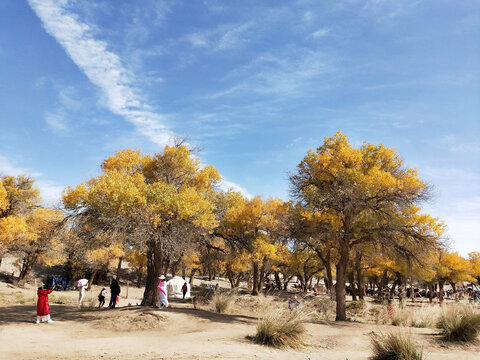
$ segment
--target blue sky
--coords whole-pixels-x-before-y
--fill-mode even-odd
[[[434,186],[435,199],[425,207],[427,212],[446,220],[452,248],[464,254],[480,248],[480,5],[478,0],[450,1],[381,0],[309,1],[237,1],[19,0],[2,0],[0,6],[0,174],[27,173],[35,177],[47,204],[54,204],[64,186],[73,186],[98,174],[100,162],[116,150],[129,147],[152,153],[160,151],[172,136],[188,136],[189,142],[203,149],[199,155],[203,163],[215,165],[228,183],[247,194],[288,198],[288,172],[292,172],[310,147],[315,148],[323,143],[323,139],[341,129],[356,146],[366,141],[396,148],[407,166],[417,168],[421,176]]]

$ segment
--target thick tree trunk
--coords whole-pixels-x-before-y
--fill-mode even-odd
[[[18,286],[24,286],[32,269],[34,264],[36,263],[38,256],[39,255],[36,255],[32,256],[27,256],[23,261],[22,267],[18,280]]]
[[[235,288],[240,286],[241,279],[243,278],[243,272],[240,272],[237,277],[235,282],[235,286],[234,286]]]
[[[257,287],[258,281],[259,269],[258,262],[253,262],[253,278],[252,291],[252,295],[258,295],[258,285]]]
[[[182,277],[185,281],[186,275],[186,267],[183,263],[182,265]]]
[[[259,281],[257,287],[258,292],[261,293],[263,290],[263,286],[265,278],[265,262],[262,262],[262,263],[259,274]]]
[[[336,275],[336,284],[335,288],[336,302],[336,321],[347,321],[346,312],[346,305],[345,288],[346,270],[349,259],[349,250],[345,245],[341,250],[340,258],[336,267],[337,272]]]
[[[439,303],[442,304],[444,300],[444,280],[439,280]]]
[[[155,251],[155,249],[149,248],[147,252],[147,268],[146,285],[143,298],[141,305],[148,306],[156,306],[159,296],[157,288],[159,282],[158,277],[160,276],[162,268],[162,259],[159,251]]]

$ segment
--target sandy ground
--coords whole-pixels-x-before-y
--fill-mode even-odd
[[[219,314],[203,309],[195,310],[190,303],[174,300],[167,311],[137,306],[127,306],[128,299],[122,299],[121,307],[116,310],[88,308],[79,309],[76,305],[51,305],[53,324],[34,324],[36,307],[32,304],[0,304],[0,359],[211,359],[334,359],[367,359],[370,354],[370,334],[400,330],[389,325],[379,325],[350,322],[323,324],[306,323],[307,333],[304,346],[296,350],[280,350],[255,344],[247,337],[255,333],[256,317],[234,314]],[[423,346],[428,359],[451,359],[480,360],[480,346],[449,345],[440,341],[437,330],[408,328],[403,330],[411,333],[416,342]],[[6,294],[18,291],[1,284],[0,293],[6,298]],[[77,294],[73,292],[68,294],[72,299]],[[141,293],[141,288],[132,293]]]
[[[143,289],[130,286],[128,300],[126,296],[126,289],[123,285],[119,308],[113,310],[95,308],[100,287],[95,285],[86,295],[83,309],[76,305],[78,297],[77,291],[55,292],[50,296],[51,314],[55,324],[35,324],[36,310],[34,301],[35,287],[29,284],[22,290],[0,281],[0,359],[155,359],[309,359],[344,360],[367,359],[370,355],[370,335],[401,331],[411,334],[416,343],[422,346],[427,359],[480,360],[480,345],[469,345],[451,344],[443,342],[435,329],[400,328],[389,325],[357,322],[306,323],[307,333],[302,347],[298,349],[277,349],[256,344],[248,338],[255,333],[257,320],[255,312],[245,305],[258,300],[247,295],[240,297],[240,302],[227,314],[216,314],[207,305],[195,310],[191,303],[171,299],[171,308],[164,310],[135,306],[141,302]],[[276,301],[274,306],[286,306],[285,299],[269,297],[263,300]],[[65,304],[53,304],[61,301]]]

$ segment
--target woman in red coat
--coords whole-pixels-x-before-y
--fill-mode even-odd
[[[38,289],[37,293],[38,297],[37,306],[37,316],[36,323],[38,324],[41,322],[53,323],[54,321],[51,319],[50,314],[48,298],[48,293],[49,295],[53,291],[53,287],[48,288],[42,287]]]

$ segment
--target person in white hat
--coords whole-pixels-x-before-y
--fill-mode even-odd
[[[168,299],[167,288],[166,279],[164,275],[161,275],[159,278],[160,281],[158,287],[160,298],[160,305],[161,309],[163,307],[167,308],[169,306]]]

